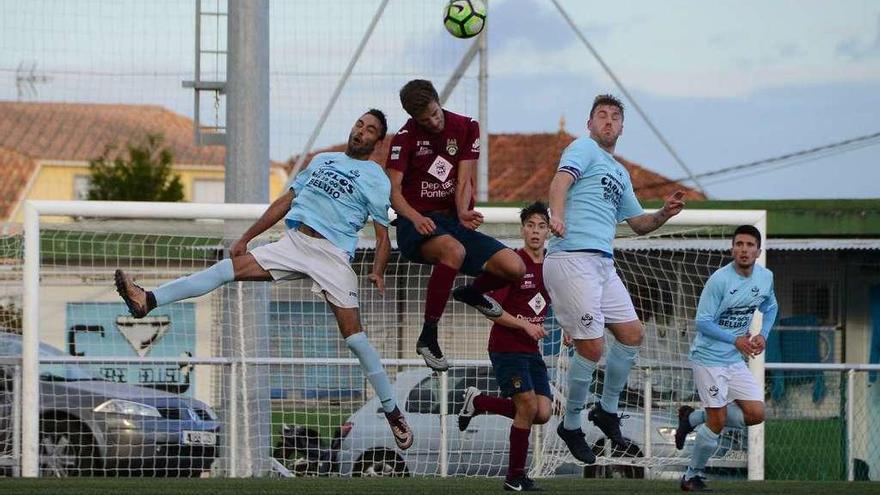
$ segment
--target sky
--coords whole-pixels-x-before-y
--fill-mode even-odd
[[[629,0],[613,3],[584,0],[560,0],[560,4],[688,167],[699,174],[880,132],[880,3],[875,0],[780,0],[717,2]],[[180,82],[194,77],[194,2],[188,0],[122,1],[88,0],[0,0],[0,99],[157,104],[192,117],[194,96]],[[591,100],[598,93],[623,94],[577,37],[550,0],[490,0],[488,21],[489,131],[495,133],[557,132],[563,116],[567,132],[582,136]],[[378,0],[329,0],[319,3],[300,0],[270,1],[271,158],[282,161],[300,152],[379,4]],[[441,27],[442,0],[391,0],[316,142],[318,147],[343,142],[353,119],[366,107],[377,106],[388,111],[392,129],[402,125],[405,119],[395,92],[408,78],[427,77],[441,89],[471,42],[450,37]],[[718,199],[873,198],[880,196],[880,138],[864,146],[803,161],[701,179],[708,196]],[[633,101],[627,101],[625,128],[616,150],[621,154],[675,180],[687,176],[634,109]],[[447,106],[454,111],[476,115],[478,100],[476,62],[467,72]],[[205,22],[201,40],[206,47],[224,48],[225,26]],[[222,123],[225,100],[204,99],[201,115]],[[225,64],[204,56],[203,78],[225,77]],[[16,79],[30,67],[47,79],[16,87]],[[206,0],[204,6],[225,8],[225,2]]]

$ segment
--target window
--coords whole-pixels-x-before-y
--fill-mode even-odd
[[[224,203],[225,199],[225,184],[223,180],[205,179],[194,179],[193,184],[193,194],[192,201],[198,203]]]
[[[90,187],[90,177],[85,175],[75,175],[73,182],[73,200],[88,200],[88,195]]]

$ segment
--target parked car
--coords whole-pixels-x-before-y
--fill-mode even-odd
[[[439,473],[440,427],[440,384],[438,375],[427,368],[399,373],[393,387],[415,436],[414,446],[405,451],[396,449],[377,397],[373,398],[349,418],[343,431],[348,431],[341,440],[337,457],[340,473],[358,476],[379,475],[405,476]],[[463,391],[473,385],[489,394],[501,395],[489,366],[452,367],[448,373],[448,399],[450,414],[447,418],[448,475],[500,476],[506,473],[510,419],[492,415],[480,415],[474,418],[466,431],[460,432],[457,426],[457,415],[463,405]],[[652,414],[652,456],[683,458],[689,451],[676,451],[674,445],[674,425],[668,415]],[[643,456],[639,444],[643,442],[645,421],[643,413],[631,412],[621,425],[624,436],[635,440],[636,445],[627,452],[613,452],[612,456]],[[584,429],[587,441],[599,455],[604,455],[604,440],[600,431],[587,421],[584,413]],[[643,469],[623,464],[611,468],[617,475],[637,477],[643,475]],[[557,469],[556,474],[580,474],[583,467],[569,462]],[[542,431],[553,435],[561,417],[555,413]],[[611,470],[588,468],[587,474],[606,476]]]
[[[203,402],[150,388],[106,381],[82,366],[66,364],[44,364],[40,366],[40,462],[41,476],[76,476],[106,474],[125,475],[195,476],[210,468],[217,455],[221,425],[211,408]],[[12,451],[11,417],[13,408],[12,365],[0,366],[0,452]],[[0,332],[0,357],[21,356],[21,336]],[[62,351],[42,343],[39,349],[40,356],[68,356]]]

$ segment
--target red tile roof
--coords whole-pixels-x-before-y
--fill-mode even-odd
[[[10,215],[15,206],[20,200],[23,192],[31,176],[36,169],[36,162],[27,156],[12,150],[0,148],[0,184],[0,220],[5,219]]]
[[[532,134],[491,134],[489,138],[489,201],[510,202],[530,201],[547,198],[550,183],[556,171],[562,151],[576,138],[563,132]],[[707,199],[698,191],[668,179],[616,154],[617,159],[628,169],[639,200],[662,199],[679,188],[685,192],[685,198],[690,200]],[[370,157],[384,166],[389,144],[394,136],[390,133]],[[308,156],[306,163],[317,153],[327,151],[343,151],[346,145],[340,144],[316,151]],[[297,159],[293,156],[288,162],[289,171]]]

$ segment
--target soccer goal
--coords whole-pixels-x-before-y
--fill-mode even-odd
[[[361,278],[361,318],[393,381],[398,402],[414,430],[417,441],[409,451],[397,451],[368,383],[340,338],[332,314],[307,281],[268,283],[233,283],[205,296],[160,308],[141,320],[131,319],[113,287],[113,270],[123,268],[148,289],[221,260],[243,227],[264,212],[266,205],[79,202],[31,201],[25,207],[23,262],[23,327],[21,343],[21,475],[86,474],[105,471],[177,476],[354,475],[498,476],[506,470],[509,421],[480,415],[464,433],[454,427],[464,388],[471,386],[498,393],[485,350],[490,324],[466,306],[450,302],[440,326],[441,345],[454,365],[448,373],[433,374],[413,352],[421,321],[429,267],[408,263],[395,251],[386,273],[386,292],[380,295],[366,280],[373,258],[371,231],[364,230],[353,266]],[[697,300],[705,278],[726,261],[730,234],[737,225],[751,224],[766,232],[764,211],[685,211],[656,233],[638,237],[622,227],[615,245],[616,263],[646,326],[645,344],[621,401],[624,434],[636,442],[639,450],[626,453],[608,452],[598,435],[588,437],[601,454],[595,470],[608,469],[656,476],[687,461],[671,447],[677,405],[697,402],[686,360]],[[553,433],[565,398],[564,377],[569,356],[551,319],[550,332],[542,347],[552,374],[556,407],[550,423],[533,431],[531,463],[535,477],[583,473]],[[762,478],[762,431],[754,427],[748,433],[731,431],[713,461],[717,465],[749,469],[749,478]],[[481,208],[487,221],[483,229],[513,247],[521,246],[517,208]],[[271,230],[255,242],[275,239],[282,231]],[[762,363],[755,359],[752,370],[762,378]]]

